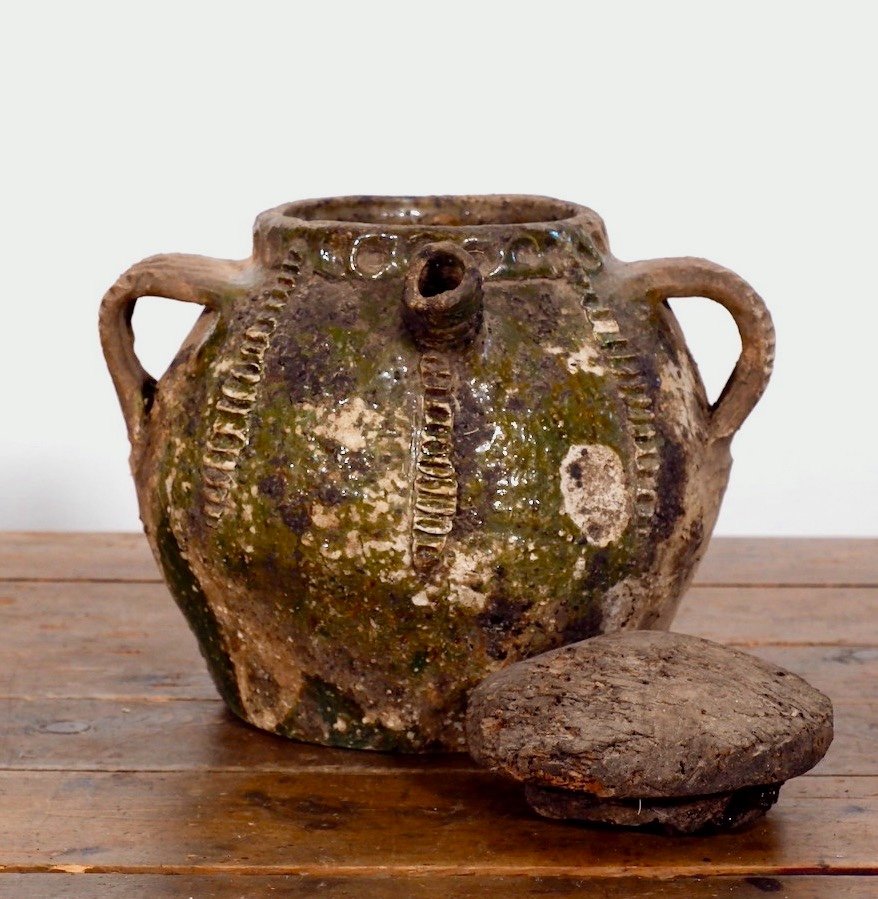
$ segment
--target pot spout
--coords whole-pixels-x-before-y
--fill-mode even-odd
[[[417,345],[423,349],[449,349],[466,345],[474,338],[482,323],[482,276],[472,256],[452,242],[436,242],[424,246],[415,257],[405,278],[403,298],[403,318]]]

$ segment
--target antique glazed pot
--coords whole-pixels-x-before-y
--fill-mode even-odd
[[[739,276],[695,257],[624,263],[611,256],[602,219],[587,208],[539,196],[410,198],[340,198],[284,204],[257,217],[252,258],[232,262],[187,255],[155,255],[132,267],[108,292],[101,307],[101,337],[132,444],[131,463],[146,533],[174,596],[195,632],[220,692],[234,712],[259,727],[297,739],[350,747],[414,750],[463,746],[462,716],[468,691],[491,671],[522,658],[616,628],[666,628],[710,536],[730,471],[730,440],[764,390],[773,360],[773,329],[762,301]],[[706,296],[728,309],[740,330],[743,351],[721,396],[711,407],[667,298]],[[136,300],[148,295],[198,303],[206,308],[165,375],[156,383],[135,356],[131,320]]]

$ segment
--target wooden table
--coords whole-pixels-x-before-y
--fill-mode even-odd
[[[779,804],[764,821],[743,832],[707,838],[679,838],[600,830],[542,820],[528,813],[517,790],[458,756],[428,757],[387,756],[297,745],[254,731],[227,715],[212,686],[193,639],[160,580],[142,537],[136,535],[5,534],[0,543],[0,896],[311,896],[403,897],[580,895],[614,897],[878,896],[878,738],[878,540],[716,540],[677,618],[676,629],[734,644],[800,673],[832,697],[836,712],[836,740],[825,760],[810,774],[784,786]]]

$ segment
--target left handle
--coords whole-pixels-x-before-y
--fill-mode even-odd
[[[99,325],[103,351],[120,403],[132,445],[138,444],[143,437],[157,382],[143,367],[135,352],[132,318],[137,299],[146,296],[155,296],[199,304],[217,312],[247,293],[252,281],[252,260],[235,261],[183,254],[165,254],[147,258],[128,269],[106,293],[101,303]]]

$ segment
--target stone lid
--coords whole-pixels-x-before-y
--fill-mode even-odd
[[[780,783],[811,768],[824,755],[832,739],[832,706],[828,699],[796,675],[731,648],[688,635],[652,631],[628,631],[604,635],[555,650],[512,665],[488,677],[471,694],[467,718],[468,749],[479,762],[521,780],[545,786],[585,792],[601,797],[642,798],[701,796],[761,784]]]

